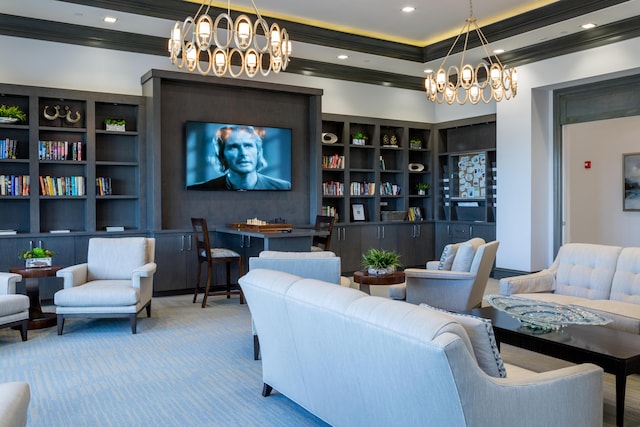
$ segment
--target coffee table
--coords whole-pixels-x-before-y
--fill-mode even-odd
[[[626,385],[626,379],[628,375],[640,373],[640,335],[629,333],[601,326],[589,325],[568,325],[556,331],[544,333],[521,326],[520,322],[506,313],[491,307],[484,307],[467,311],[474,315],[492,320],[494,331],[497,341],[575,363],[592,363],[602,367],[605,372],[615,375],[616,379],[616,426],[623,426]]]
[[[370,285],[390,285],[404,283],[405,279],[405,273],[401,271],[397,271],[393,273],[387,275],[381,276],[376,276],[370,275],[365,271],[355,271],[354,274],[354,281],[360,284],[360,290],[370,295]]]

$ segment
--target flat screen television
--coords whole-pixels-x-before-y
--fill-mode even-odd
[[[192,121],[187,121],[185,127],[186,155],[186,189],[191,190],[219,190],[242,191],[265,190],[291,190],[292,166],[292,130],[286,128]]]

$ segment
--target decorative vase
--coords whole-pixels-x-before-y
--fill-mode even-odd
[[[389,275],[395,273],[397,267],[393,266],[391,266],[382,268],[370,267],[372,266],[368,267],[367,271],[370,276],[384,276]]]
[[[45,258],[26,258],[25,260],[25,264],[26,268],[51,267],[52,263],[52,259],[51,257],[47,257]]]
[[[423,196],[427,193],[426,192],[425,190],[418,190],[418,195]]]

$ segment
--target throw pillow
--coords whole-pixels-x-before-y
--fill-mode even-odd
[[[438,270],[451,270],[452,264],[453,262],[460,244],[447,244],[444,248],[442,253],[438,267]]]
[[[465,272],[469,272],[477,249],[486,242],[480,238],[473,238],[461,244],[457,251],[455,257],[451,266],[451,271]]]
[[[455,313],[429,306],[423,303],[419,306],[449,315],[463,327],[467,333],[472,344],[475,356],[478,364],[481,369],[490,376],[502,378],[506,378],[506,370],[498,348],[493,329],[492,324],[490,320],[470,315]]]

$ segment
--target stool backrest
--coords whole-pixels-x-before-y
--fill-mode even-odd
[[[330,251],[330,247],[333,228],[335,220],[335,216],[325,216],[319,215],[316,216],[315,229],[317,231],[326,231],[329,233],[325,236],[314,236],[312,241],[312,245],[321,249],[325,251]]]
[[[205,260],[209,262],[211,261],[211,246],[209,237],[209,233],[207,225],[205,218],[191,218],[191,220],[193,231],[193,236],[195,240],[198,259],[203,261]]]

